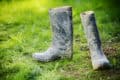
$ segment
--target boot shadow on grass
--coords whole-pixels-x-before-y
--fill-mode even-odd
[[[90,73],[89,75],[88,73],[88,77],[93,80],[119,80],[120,78],[120,48],[119,50],[118,45],[120,44],[113,46],[114,43],[110,44],[112,43],[108,44],[105,44],[104,47],[104,52],[108,57],[109,61],[110,60],[112,67],[110,68],[103,69],[105,68],[101,69],[100,69],[97,71],[92,70]],[[112,48],[110,47],[115,48],[110,50],[109,48]]]
[[[102,79],[107,78],[109,79],[107,80],[119,80],[120,78],[120,54],[117,55],[109,57],[110,61],[111,61],[112,65],[111,69],[101,70],[98,72],[97,71],[97,75],[100,74],[98,75],[102,77]]]

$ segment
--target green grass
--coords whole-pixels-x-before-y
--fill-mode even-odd
[[[75,0],[77,1],[71,0],[65,0],[67,1],[62,0],[56,1],[58,0],[28,0],[1,0],[0,5],[0,80],[119,80],[120,78],[120,62],[119,64],[120,58],[120,41],[119,43],[120,37],[120,31],[119,24],[120,26],[119,19],[120,17],[116,11],[117,8],[112,7],[108,7],[112,4],[107,4],[102,2],[102,0],[99,2],[95,0],[89,1],[91,0]],[[39,62],[32,59],[31,54],[32,56],[32,53],[40,51],[41,52],[46,50],[49,46],[52,40],[52,35],[49,18],[48,9],[54,7],[63,6],[65,5],[69,5],[73,7],[73,14],[74,36],[74,52],[73,59],[71,60],[60,60],[52,62],[46,63]],[[99,71],[93,71],[92,67],[88,48],[87,43],[84,32],[83,27],[82,27],[79,15],[82,12],[87,10],[94,10],[96,14],[96,19],[103,45],[103,48],[105,53],[113,66],[113,68],[109,70]],[[108,10],[112,9],[114,11],[113,12]]]

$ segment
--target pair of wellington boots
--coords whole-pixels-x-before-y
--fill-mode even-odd
[[[39,61],[46,62],[53,61],[57,59],[62,59],[66,58],[71,59],[73,54],[73,34],[72,17],[72,7],[68,6],[63,6],[65,7],[54,8],[49,10],[50,18],[52,29],[53,34],[52,43],[51,45],[45,52],[41,53],[35,53],[32,55],[34,59],[38,60]],[[83,25],[86,36],[88,43],[89,46],[92,64],[94,70],[110,68],[111,65],[110,64],[108,60],[104,54],[102,49],[101,48],[101,43],[98,30],[96,25],[94,13],[93,11],[89,11],[81,13],[80,18],[81,16],[82,25]]]

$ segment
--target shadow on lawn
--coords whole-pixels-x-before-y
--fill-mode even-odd
[[[116,55],[116,56],[111,57],[113,61],[112,60],[112,64],[113,64],[111,69],[109,70],[104,70],[99,72],[101,76],[105,77],[103,76],[107,77],[108,80],[120,80],[120,55]]]
[[[115,55],[117,56],[112,56],[111,59],[114,60],[114,58],[116,62],[114,63],[115,62],[111,62],[112,66],[112,68],[107,70],[94,71],[93,70],[91,75],[90,73],[87,77],[90,79],[95,80],[120,80],[120,61],[119,63],[120,59],[120,55]]]
[[[108,80],[120,80],[120,56],[119,52],[120,50],[119,50],[116,52],[117,53],[109,57],[110,61],[112,65],[112,68],[108,70],[103,70],[98,73],[102,76],[103,76],[103,80],[105,76]]]
[[[106,56],[108,56],[109,59],[112,66],[111,69],[103,70],[95,71],[91,71],[89,75],[87,76],[89,79],[96,80],[120,80],[120,50],[119,45],[120,43],[114,43],[110,44],[104,44],[104,46],[103,50]]]

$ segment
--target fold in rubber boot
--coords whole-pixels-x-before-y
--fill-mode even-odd
[[[102,49],[101,48],[101,43],[98,30],[97,27],[95,19],[95,16],[93,11],[86,11],[88,12],[84,12],[80,14],[81,19],[83,27],[84,27],[84,29],[86,36],[88,42],[91,55],[91,57],[93,68],[94,70],[103,69],[110,68],[111,66],[108,60],[104,54]]]
[[[72,7],[67,6],[63,6],[65,7],[62,7],[50,9],[49,14],[50,14],[50,18],[52,29],[53,35],[52,44],[50,48],[48,48],[48,50],[42,53],[35,53],[33,54],[33,58],[35,58],[37,60],[45,62],[51,61],[62,58],[62,59],[64,58],[68,58],[68,59],[72,58],[72,52],[73,44],[72,46],[73,40],[73,35],[72,20]]]

